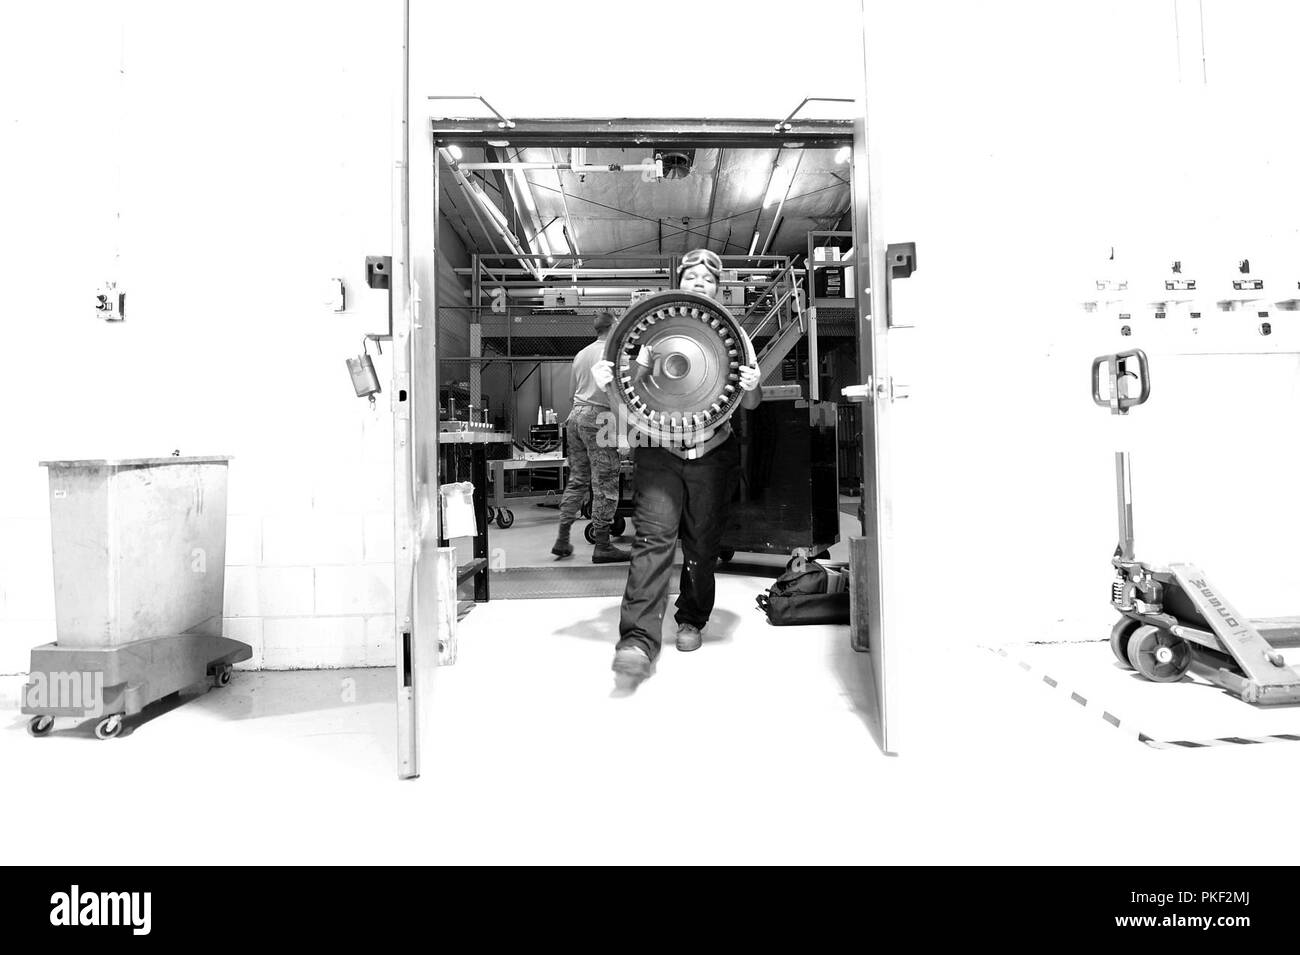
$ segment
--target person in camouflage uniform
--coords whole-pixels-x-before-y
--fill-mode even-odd
[[[566,422],[567,453],[569,464],[569,477],[560,507],[561,518],[556,541],[551,552],[559,558],[571,556],[574,548],[569,540],[570,530],[590,492],[592,499],[592,518],[595,546],[592,557],[592,563],[624,562],[630,560],[630,553],[610,543],[611,528],[619,496],[620,454],[617,445],[609,440],[609,428],[601,429],[611,411],[609,395],[592,380],[593,366],[604,359],[607,338],[614,321],[612,313],[602,312],[593,320],[597,339],[578,353],[573,362],[574,397],[572,410]]]

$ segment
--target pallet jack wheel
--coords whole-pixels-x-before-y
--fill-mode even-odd
[[[1112,628],[1110,639],[1110,646],[1116,658],[1125,669],[1134,669],[1128,658],[1128,647],[1129,641],[1134,632],[1142,624],[1127,617],[1123,617]]]
[[[46,715],[33,717],[27,724],[27,729],[30,735],[37,737],[48,735],[53,728],[54,722],[54,717]]]
[[[496,515],[496,511],[494,507],[489,504],[486,509],[487,519],[488,524],[491,524],[495,519]]]
[[[584,537],[588,543],[595,544],[595,533],[594,522],[589,522],[584,529]]]
[[[719,560],[723,563],[728,563],[735,557],[735,550],[732,548],[722,548],[719,552]]]
[[[94,733],[98,739],[103,740],[115,738],[120,734],[123,725],[121,714],[113,714],[100,720],[95,724]]]
[[[621,537],[624,533],[626,529],[626,521],[624,517],[620,516],[615,516],[612,523],[611,534],[615,537]]]
[[[496,519],[498,526],[502,529],[510,528],[514,521],[514,517],[511,511],[503,508],[497,512]]]
[[[1138,626],[1129,638],[1127,651],[1131,666],[1146,679],[1160,683],[1178,682],[1187,671],[1191,663],[1191,649],[1187,642],[1166,630],[1150,625]]]

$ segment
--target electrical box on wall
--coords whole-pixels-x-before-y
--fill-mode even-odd
[[[544,289],[543,294],[543,306],[549,308],[572,308],[578,305],[579,294],[577,288],[567,289]]]
[[[342,278],[332,277],[325,284],[325,305],[332,311],[336,313],[346,312],[346,287]]]
[[[125,291],[118,289],[116,282],[108,282],[96,292],[95,304],[96,314],[105,321],[123,321],[125,317]]]
[[[744,286],[736,285],[724,286],[720,288],[720,298],[723,304],[733,307],[741,308],[745,307],[745,295],[746,289]]]

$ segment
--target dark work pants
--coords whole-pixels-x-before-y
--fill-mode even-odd
[[[715,600],[714,574],[730,501],[739,475],[740,443],[734,436],[700,459],[684,460],[662,448],[644,447],[635,450],[635,533],[628,579],[621,608],[619,648],[638,645],[656,660],[662,644],[662,622],[679,533],[684,557],[675,617],[677,624],[689,623],[701,628],[708,622]]]

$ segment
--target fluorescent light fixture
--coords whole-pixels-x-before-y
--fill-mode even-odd
[[[499,148],[504,148],[509,146],[510,144],[508,140],[488,140],[488,145]]]
[[[457,161],[463,160],[463,151],[457,144],[452,144],[447,148],[452,157]]]
[[[851,151],[851,146],[845,145],[840,148],[835,155],[834,160],[837,164],[842,164],[848,161]]]
[[[771,181],[763,201],[764,208],[769,207],[780,201],[789,187],[791,182],[792,171],[790,167],[783,165],[778,165],[772,174]]]
[[[568,255],[572,253],[564,233],[564,223],[557,218],[545,231],[547,241],[551,251],[560,255]]]

